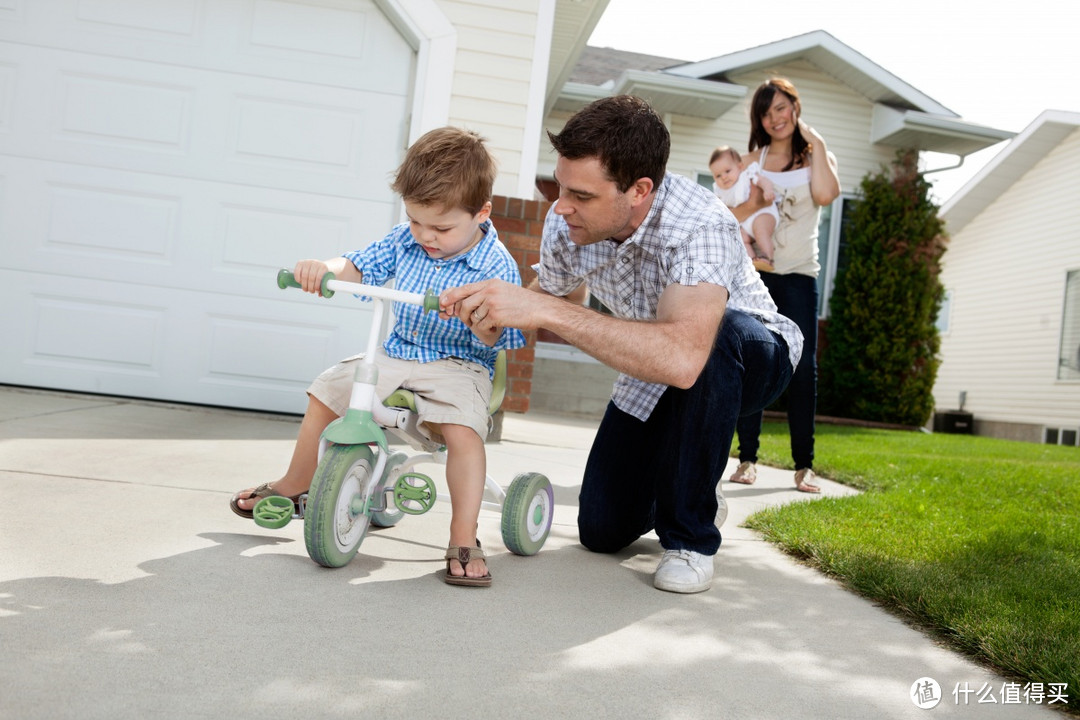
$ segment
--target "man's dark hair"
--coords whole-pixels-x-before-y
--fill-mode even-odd
[[[547,132],[554,149],[563,157],[572,160],[596,156],[620,192],[626,192],[639,178],[648,177],[653,181],[654,188],[658,188],[663,179],[670,150],[670,135],[661,118],[645,100],[629,95],[622,95],[596,100],[573,115],[558,134]]]

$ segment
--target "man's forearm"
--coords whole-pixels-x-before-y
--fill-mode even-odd
[[[560,302],[561,307],[553,306],[546,312],[543,327],[555,333],[574,346],[614,369],[641,380],[686,388],[693,384],[707,360],[714,334],[708,334],[707,342],[702,342],[701,324],[711,322],[705,317],[694,318],[684,317],[667,321],[644,321],[619,319],[579,305]],[[719,322],[713,322],[714,331]]]

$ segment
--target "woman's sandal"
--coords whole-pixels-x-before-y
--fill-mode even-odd
[[[286,497],[294,502],[294,507],[303,493],[299,493],[293,496],[284,496],[273,489],[269,483],[265,483],[246,493],[241,491],[232,497],[230,501],[230,508],[239,516],[249,519],[253,519],[253,514],[254,504],[250,510],[242,508],[238,505],[238,501],[243,500],[260,499],[273,496]]]
[[[812,469],[804,468],[795,472],[795,486],[798,491],[808,493],[821,493],[821,488],[813,482],[817,478]]]
[[[458,576],[451,573],[451,563],[454,559],[459,562],[464,572],[471,559],[484,559],[486,565],[486,556],[480,546],[479,539],[474,547],[462,546],[449,546],[444,556],[446,560],[446,571],[443,579],[447,584],[460,586],[479,587],[489,587],[493,581],[489,570],[484,576],[478,577]]]

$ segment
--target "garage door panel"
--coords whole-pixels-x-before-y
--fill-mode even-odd
[[[133,148],[140,151],[184,155],[191,151],[190,138],[191,117],[196,93],[196,88],[149,80],[144,77],[126,77],[88,74],[61,68],[55,70],[57,96],[53,116],[56,120],[54,131],[57,140],[105,145],[118,148]]]
[[[212,315],[207,318],[207,339],[209,347],[206,357],[207,362],[203,382],[223,384],[244,384],[248,386],[285,383],[300,391],[307,387],[319,371],[342,358],[331,359],[336,346],[335,327],[303,323],[289,323],[228,315]]]
[[[35,289],[31,295],[31,316],[35,319],[28,329],[30,346],[27,362],[31,364],[49,365],[61,371],[65,369],[160,377],[161,363],[160,349],[165,330],[166,307],[149,307],[134,296],[131,303],[105,302],[96,298],[55,294]]]
[[[47,187],[48,213],[48,227],[44,235],[46,246],[60,254],[70,252],[85,256],[100,256],[108,262],[120,258],[128,258],[138,263],[169,264],[178,231],[181,206],[181,198],[96,186],[83,186],[67,183],[54,183]]]
[[[414,52],[371,0],[310,0],[306,2],[284,2],[277,0],[55,0],[51,2],[24,2],[15,10],[13,0],[5,0],[14,7],[6,14],[0,0],[0,19],[10,15],[10,21],[0,25],[0,39],[27,45],[210,70],[232,72],[376,92],[397,93],[411,82]]]
[[[0,281],[12,290],[4,315],[5,343],[0,344],[0,363],[5,368],[5,383],[253,408],[302,413],[305,403],[304,389],[321,370],[363,348],[371,318],[370,305],[357,302],[323,304],[308,296],[306,304],[238,297],[226,301],[203,293],[148,286],[131,286],[125,299],[102,301],[103,282],[85,279],[70,279],[0,270]]]
[[[323,216],[268,207],[233,205],[221,205],[219,254],[211,260],[216,271],[237,275],[257,275],[260,281],[268,281],[273,277],[267,270],[275,272],[282,267],[292,268],[296,261],[310,257],[323,259],[339,255],[359,243],[350,229],[353,224],[352,218],[345,216]]]
[[[277,299],[279,292],[272,282],[278,268],[293,266],[298,259],[332,257],[382,238],[397,219],[398,205],[204,182],[181,182],[165,177],[0,157],[0,233],[12,242],[6,243],[0,265],[38,272],[160,286],[232,294],[253,294]],[[284,295],[293,303],[308,300],[299,292]],[[9,175],[21,180],[8,188],[4,179]]]
[[[112,33],[144,39],[150,37],[157,39],[162,34],[196,40],[200,29],[202,11],[205,3],[200,0],[155,0],[152,4],[138,0],[79,0],[74,3],[65,3],[73,15],[76,34],[81,35],[88,33]],[[38,22],[60,25],[65,17],[64,10],[56,10],[48,15],[35,17]]]
[[[16,65],[8,63],[0,63],[0,133],[11,133],[11,118],[14,101],[15,86],[18,69]]]
[[[20,50],[28,60],[17,68],[10,133],[0,135],[0,153],[23,157],[257,186],[390,201],[385,175],[395,168],[405,147],[405,96],[389,96],[281,81],[176,68],[163,69],[152,63],[140,63],[32,48]]]
[[[5,343],[0,343],[0,382],[151,398],[301,412],[307,383],[326,366],[361,349],[371,318],[370,306],[342,296],[327,300],[276,288],[275,272],[305,257],[331,257],[380,239],[400,218],[400,204],[388,184],[404,153],[415,52],[370,0],[0,0],[0,302]]]

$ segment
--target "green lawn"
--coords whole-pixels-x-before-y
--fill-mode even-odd
[[[1068,683],[1069,712],[1080,711],[1080,449],[975,437],[817,425],[815,470],[818,474],[867,491],[857,496],[794,504],[753,514],[746,523],[780,546],[951,643],[954,647],[1010,676],[1027,682]],[[778,467],[791,467],[786,424],[765,423],[759,462]]]

